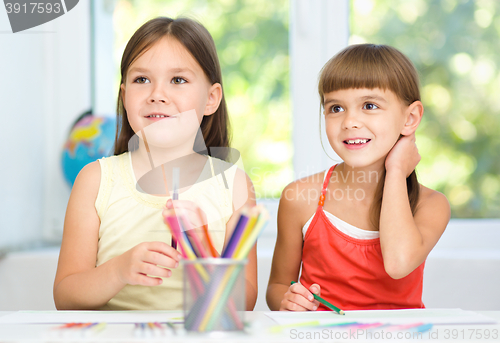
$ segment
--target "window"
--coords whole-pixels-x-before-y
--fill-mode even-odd
[[[500,124],[500,75],[499,71],[500,61],[500,2],[491,0],[464,1],[446,0],[397,0],[352,0],[350,19],[351,30],[350,43],[366,42],[393,45],[411,58],[420,74],[422,99],[425,111],[422,123],[417,132],[417,142],[422,158],[417,170],[421,183],[444,193],[449,200],[452,208],[452,217],[459,218],[473,217],[480,218],[500,216],[500,142],[498,135]]]

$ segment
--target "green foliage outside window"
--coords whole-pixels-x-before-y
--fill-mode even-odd
[[[422,184],[444,193],[450,201],[452,208],[452,216],[461,218],[472,217],[500,217],[500,54],[500,1],[492,0],[352,0],[351,5],[351,43],[367,42],[392,45],[408,55],[417,67],[421,77],[421,90],[425,111],[422,123],[417,132],[417,144],[423,158],[416,170]]]
[[[127,42],[136,29],[149,19],[159,16],[177,17],[185,16],[198,20],[207,28],[214,38],[222,67],[224,91],[228,105],[232,129],[232,146],[241,152],[245,169],[253,181],[258,197],[279,197],[282,190],[292,179],[291,112],[289,98],[288,16],[289,10],[288,0],[168,0],[119,0],[116,5],[114,18],[116,53],[115,58],[117,67]]]

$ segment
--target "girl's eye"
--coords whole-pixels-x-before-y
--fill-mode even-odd
[[[180,77],[174,77],[171,82],[174,84],[181,84],[187,82],[186,80]]]
[[[142,76],[137,78],[133,81],[136,83],[142,84],[150,82],[146,77],[142,77]]]
[[[378,109],[379,107],[377,105],[370,103],[368,103],[364,105],[363,109],[370,110]]]
[[[333,105],[330,110],[330,112],[335,113],[343,112],[344,110],[341,106],[337,105]]]

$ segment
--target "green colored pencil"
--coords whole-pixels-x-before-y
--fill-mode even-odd
[[[345,315],[344,311],[335,306],[319,296],[313,293],[312,292],[314,299],[318,301],[324,305],[328,308],[332,310],[341,315]],[[291,284],[292,285],[296,283],[298,283],[294,281],[292,281]]]

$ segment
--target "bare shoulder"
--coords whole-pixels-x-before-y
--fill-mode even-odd
[[[250,178],[245,171],[241,170],[240,168],[236,168],[234,176],[233,185],[233,209],[236,210],[240,209],[243,205],[254,206],[256,202],[255,192],[253,184]]]
[[[87,249],[95,248],[91,243],[97,240],[97,236],[99,228],[100,220],[95,207],[95,203],[99,189],[101,176],[100,175],[100,162],[96,161],[87,165],[81,170],[76,179],[72,189],[66,212],[63,237],[62,251],[68,252],[68,247],[71,247],[71,252],[74,247],[79,246],[84,242],[88,243]],[[87,256],[95,256],[92,249],[92,253]],[[82,254],[81,247],[78,251]]]
[[[252,188],[253,184],[250,178],[246,172],[240,168],[237,164],[225,161],[218,158],[213,157],[211,158],[213,165],[214,169],[216,173],[221,172],[225,175],[226,172],[234,176],[234,181],[233,181],[235,185],[240,185],[240,186],[244,185],[248,188]]]
[[[95,185],[99,186],[101,177],[101,167],[99,161],[95,161],[86,165],[79,173],[75,181],[75,185],[79,180],[79,183],[83,183],[87,186],[95,186]]]
[[[78,178],[83,178],[87,181],[93,182],[98,181],[100,181],[101,171],[101,169],[99,161],[95,161],[88,164],[83,168],[82,169],[78,175]]]
[[[420,193],[419,200],[415,217],[416,222],[425,223],[431,227],[439,228],[439,231],[444,231],[450,219],[451,215],[450,205],[445,195],[422,185],[420,187]]]
[[[306,177],[301,178],[292,182],[285,187],[280,198],[279,211],[284,212],[288,215],[293,216],[297,222],[303,226],[315,211],[320,197],[324,176],[324,172],[320,172]]]
[[[450,206],[448,201],[445,195],[437,191],[431,189],[420,184],[420,190],[419,203],[418,207],[428,207],[443,210],[450,211]]]
[[[91,198],[96,199],[99,190],[101,179],[101,169],[99,161],[94,161],[94,162],[87,164],[79,173],[74,183],[71,194],[71,198],[77,196],[80,198],[88,199]]]
[[[321,192],[323,181],[324,176],[324,172],[320,172],[294,181],[287,185],[283,191],[280,201],[282,201],[294,206],[300,207],[309,205],[311,203],[317,204]]]

